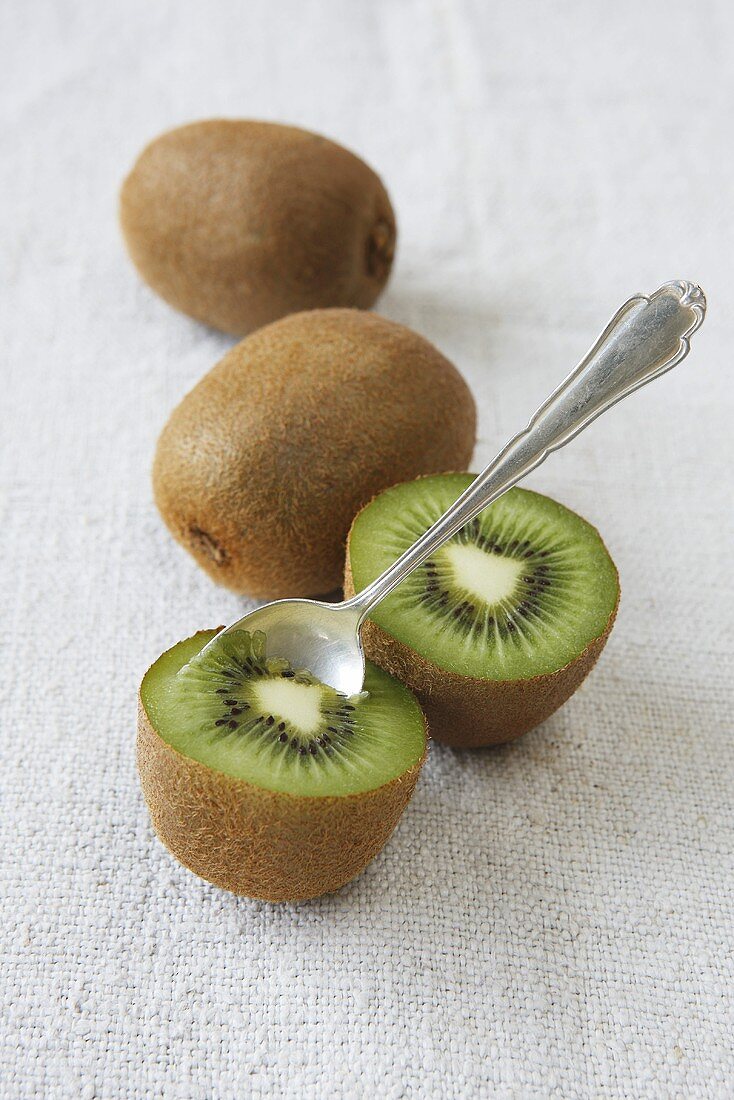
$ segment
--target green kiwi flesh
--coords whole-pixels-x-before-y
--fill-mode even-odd
[[[210,630],[180,643],[162,655],[146,674],[141,687],[141,700],[147,716],[159,737],[179,753],[225,775],[263,789],[304,797],[355,795],[384,785],[420,762],[425,752],[425,722],[420,708],[409,690],[378,667],[368,663],[363,693],[348,699],[303,670],[293,670],[286,661],[265,657],[265,636],[239,631],[223,634],[210,648],[205,648],[217,633]]]
[[[523,680],[553,673],[571,663],[608,629],[620,595],[616,568],[597,531],[577,514],[541,494],[516,488],[499,498],[402,583],[369,617],[393,638],[443,670],[461,676],[495,681]],[[349,539],[348,568],[355,592],[362,590],[420,536],[474,480],[470,473],[426,477],[385,490],[356,516]]]

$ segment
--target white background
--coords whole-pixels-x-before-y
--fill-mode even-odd
[[[98,1097],[725,1097],[734,1089],[732,634],[732,150],[734,19],[729,2],[493,3],[476,0],[305,0],[254,2],[10,0],[1,12],[0,197],[2,412],[0,767],[1,1096]],[[434,747],[414,800],[382,857],[340,894],[289,908],[236,899],[193,878],[153,838],[133,764],[135,697],[140,675],[162,649],[195,630],[237,617],[249,604],[213,586],[164,531],[152,504],[148,472],[157,435],[174,404],[219,358],[231,341],[174,313],[139,283],[123,252],[116,223],[116,190],[141,146],[165,127],[216,114],[285,120],[319,130],[357,150],[383,175],[399,215],[399,258],[381,311],[422,331],[456,362],[475,390],[481,418],[475,466],[482,466],[574,363],[624,298],[677,276],[701,281],[710,312],[687,363],[609,414],[531,479],[598,525],[621,571],[623,595],[618,623],[597,670],[565,709],[514,747],[473,755]]]

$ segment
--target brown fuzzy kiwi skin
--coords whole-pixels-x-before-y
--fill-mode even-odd
[[[168,529],[217,583],[262,599],[325,594],[341,585],[346,537],[354,514],[383,488],[420,475],[467,467],[475,442],[476,410],[470,390],[454,366],[429,342],[403,326],[367,312],[335,309],[298,313],[259,330],[234,347],[177,406],[160,435],[153,467],[153,488],[157,506]]]
[[[322,136],[291,126],[248,120],[216,119],[195,122],[162,134],[145,148],[122,186],[119,219],[128,251],[142,278],[171,306],[209,325],[240,336],[287,314],[306,309],[334,306],[371,307],[388,279],[395,249],[396,223],[390,200],[380,178],[357,156]]]
[[[201,878],[233,893],[271,902],[301,901],[335,891],[357,876],[384,847],[412,796],[426,754],[405,773],[379,788],[359,794],[339,797],[303,797],[266,790],[211,769],[173,749],[156,732],[138,696],[137,759],[140,782],[157,837],[182,864]]]
[[[619,584],[617,601],[601,634],[589,644],[579,656],[562,668],[552,673],[519,680],[486,680],[460,675],[441,668],[399,641],[371,620],[364,622],[361,633],[365,657],[407,685],[415,694],[429,722],[432,738],[451,747],[472,749],[494,746],[513,741],[545,721],[570,698],[593,668],[605,645],[614,623],[619,603]],[[348,538],[344,584],[345,599],[355,594],[349,554]]]

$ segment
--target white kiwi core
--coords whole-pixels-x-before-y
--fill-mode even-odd
[[[321,705],[323,694],[323,690],[320,684],[303,684],[283,679],[269,679],[253,684],[253,693],[264,714],[271,714],[289,723],[306,735],[319,731],[323,721]]]
[[[523,562],[520,560],[487,553],[473,543],[447,543],[441,553],[450,564],[457,587],[468,591],[474,598],[483,602],[490,607],[510,598],[513,594],[523,570]]]

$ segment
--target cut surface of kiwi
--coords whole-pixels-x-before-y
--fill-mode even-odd
[[[370,616],[402,642],[451,671],[466,676],[499,679],[527,678],[561,669],[603,631],[618,599],[617,572],[596,530],[579,516],[549,498],[518,487],[505,494],[456,535],[398,587]],[[413,543],[472,482],[472,474],[428,477],[385,491],[355,521],[350,541],[350,563],[356,591],[365,587]]]
[[[159,735],[176,750],[210,768],[266,789],[304,796],[339,796],[363,792],[389,782],[419,760],[425,749],[424,717],[407,688],[373,665],[367,667],[363,694],[349,699],[317,680],[306,670],[293,670],[285,660],[265,658],[265,635],[236,631],[222,635],[212,648],[202,650],[201,635],[179,644],[160,658],[145,677],[141,691],[146,712]]]
[[[516,488],[503,495],[428,559],[373,611],[362,632],[365,655],[412,688],[424,708],[434,737],[457,747],[479,747],[515,739],[549,717],[581,684],[603,649],[615,618],[619,595],[617,571],[597,531],[577,514],[541,494]],[[471,473],[424,477],[384,491],[358,514],[349,533],[344,592],[349,597],[367,586],[440,517],[473,480]]]
[[[224,635],[205,650],[218,631],[204,631],[165,652],[146,674],[140,689],[137,754],[141,784],[157,835],[181,863],[203,878],[235,893],[275,902],[301,900],[336,890],[362,871],[384,846],[412,795],[426,752],[426,723],[420,708],[408,689],[375,666],[367,665],[365,692],[349,699],[281,660],[266,659],[264,636],[240,631]]]

